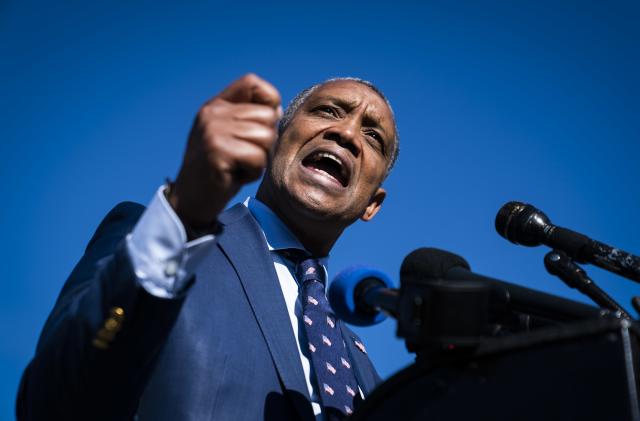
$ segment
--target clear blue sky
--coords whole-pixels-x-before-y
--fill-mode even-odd
[[[37,337],[64,281],[103,215],[120,200],[148,202],[159,184],[176,174],[192,118],[201,103],[242,74],[252,70],[276,85],[286,102],[303,87],[329,77],[351,75],[373,80],[386,92],[396,110],[402,141],[400,161],[386,184],[389,195],[381,213],[372,222],[356,224],[336,245],[330,266],[333,273],[353,263],[371,263],[397,277],[402,258],[414,248],[431,245],[464,255],[475,271],[575,299],[583,299],[545,272],[542,262],[546,249],[512,246],[495,233],[492,222],[499,207],[509,199],[529,202],[546,211],[553,221],[640,255],[640,117],[640,5],[637,1],[421,2],[319,2],[315,4],[262,2],[169,2],[42,2],[3,0],[0,4],[0,215],[2,287],[0,298],[0,419],[11,419],[18,378],[34,351]],[[359,329],[381,374],[386,377],[412,361],[394,334],[395,324],[389,320],[376,328]],[[587,266],[594,280],[626,306],[640,285]],[[256,191],[253,184],[241,192],[239,199]]]

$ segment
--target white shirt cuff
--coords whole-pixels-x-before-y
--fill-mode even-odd
[[[183,225],[164,195],[165,186],[161,186],[133,230],[126,238],[128,254],[132,262],[137,280],[146,291],[155,296],[165,298],[176,298],[185,292],[187,285],[193,275],[195,266],[204,257],[207,244],[213,243],[214,235],[206,235],[189,242]]]

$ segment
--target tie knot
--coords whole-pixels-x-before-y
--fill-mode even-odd
[[[296,266],[301,262],[310,257],[309,253],[304,250],[300,249],[292,248],[282,249],[278,250],[278,253],[283,257],[294,263]]]
[[[297,268],[297,276],[301,284],[310,281],[316,281],[320,283],[324,286],[325,282],[325,273],[324,269],[317,259],[313,258],[306,258],[298,263]]]
[[[302,285],[307,281],[314,280],[325,286],[326,282],[326,274],[324,268],[320,263],[318,259],[310,256],[308,252],[300,249],[288,248],[290,249],[282,249],[278,251],[280,255],[295,264],[295,274],[300,284]]]

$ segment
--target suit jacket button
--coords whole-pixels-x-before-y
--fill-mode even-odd
[[[115,337],[116,332],[111,330],[108,330],[104,328],[101,328],[97,333],[97,338],[95,338],[108,343],[108,342],[112,342]]]
[[[112,307],[110,311],[110,313],[111,317],[118,321],[122,321],[124,318],[125,313],[123,308],[121,307]]]
[[[106,350],[108,347],[108,343],[98,338],[95,338],[94,340],[93,338],[92,345],[95,347],[102,350]]]
[[[106,330],[115,332],[120,330],[121,325],[119,321],[112,317],[110,317],[105,321],[104,326]]]

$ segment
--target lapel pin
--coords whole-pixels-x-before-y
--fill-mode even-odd
[[[366,355],[367,352],[363,344],[357,340],[355,339],[354,338],[354,343],[357,348]]]

